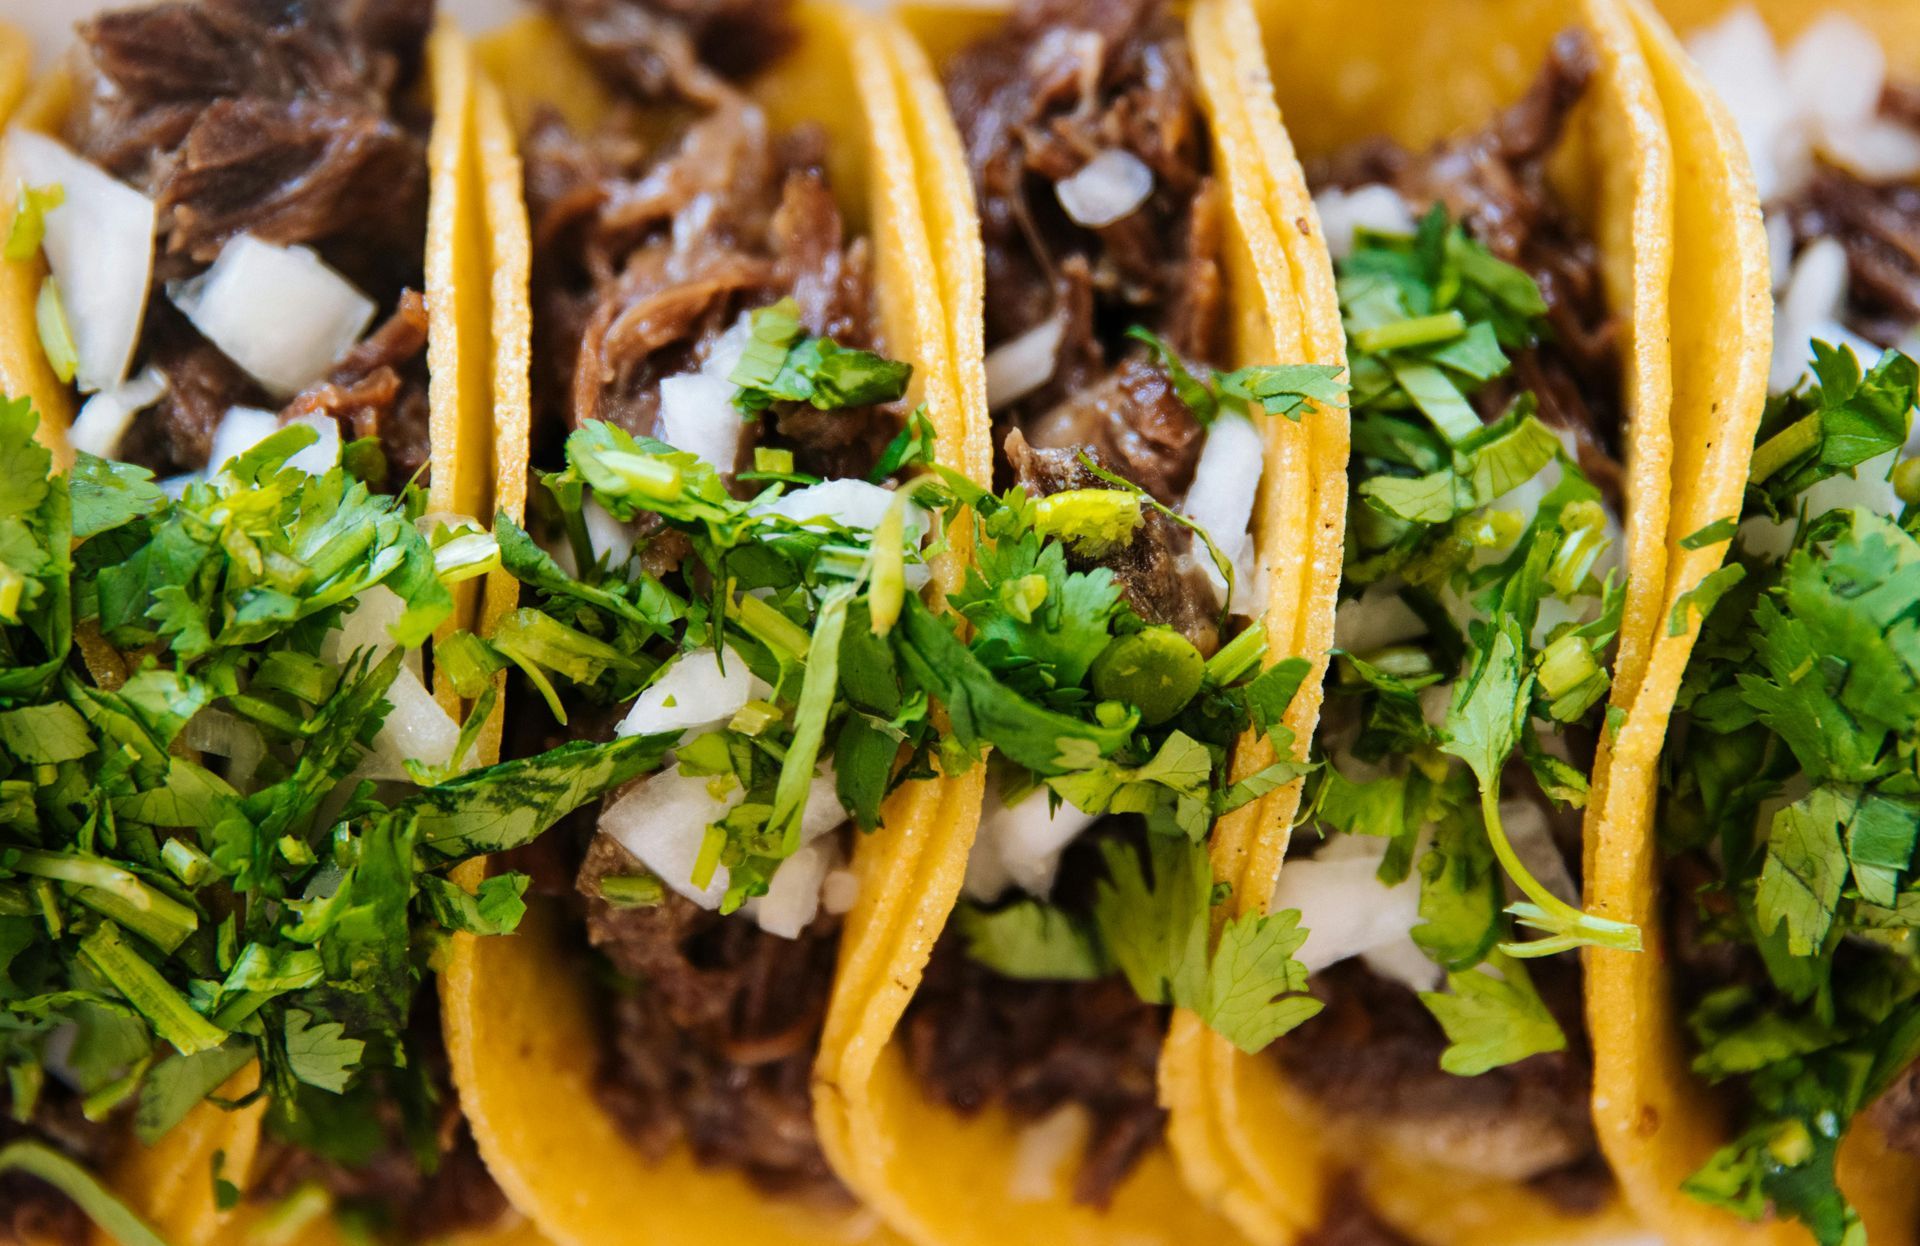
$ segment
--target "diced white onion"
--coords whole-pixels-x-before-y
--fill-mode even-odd
[[[725,865],[717,866],[706,889],[694,888],[691,879],[707,826],[725,816],[744,797],[738,782],[728,782],[723,796],[714,798],[709,777],[682,775],[672,763],[633,787],[601,813],[598,828],[612,836],[666,885],[708,911],[717,908],[726,891],[730,875]]]
[[[744,907],[764,931],[782,938],[797,938],[815,918],[821,905],[823,882],[837,854],[837,846],[831,839],[819,838],[803,846],[779,865],[769,880],[766,894],[751,901]]]
[[[1810,341],[1819,328],[1836,325],[1844,309],[1848,286],[1848,269],[1845,248],[1837,239],[1825,236],[1811,243],[1796,257],[1784,292],[1777,301],[1773,352],[1769,378],[1770,389],[1778,393],[1792,387],[1807,370],[1811,357]]]
[[[1432,960],[1409,936],[1393,940],[1360,954],[1360,960],[1376,976],[1399,983],[1416,992],[1437,990],[1445,980],[1445,968]]]
[[[722,473],[734,472],[744,426],[741,412],[731,405],[738,388],[722,378],[699,372],[670,376],[660,381],[659,438],[678,449],[690,452]]]
[[[1375,875],[1387,847],[1385,839],[1346,835],[1328,844],[1317,857],[1290,861],[1283,867],[1271,901],[1272,910],[1298,909],[1302,926],[1311,931],[1297,956],[1309,973],[1316,972],[1344,960],[1406,940],[1419,919],[1419,879],[1416,872],[1391,888],[1383,887]]]
[[[1076,1161],[1084,1152],[1091,1133],[1091,1124],[1086,1109],[1078,1103],[1066,1103],[1019,1131],[1010,1167],[1007,1195],[1015,1203],[1045,1202],[1063,1197],[1067,1176]]]
[[[1904,124],[1877,117],[1846,130],[1827,132],[1822,143],[1823,151],[1836,162],[1866,180],[1881,182],[1905,181],[1920,174],[1920,136]]]
[[[1334,259],[1343,259],[1350,255],[1359,229],[1391,234],[1411,234],[1416,228],[1415,216],[1409,204],[1396,190],[1383,184],[1369,184],[1350,191],[1330,187],[1314,196],[1323,237]]]
[[[1783,211],[1768,211],[1764,217],[1766,235],[1768,244],[1771,287],[1777,296],[1790,279],[1794,257],[1794,233],[1791,218]]]
[[[1058,348],[1064,332],[1064,318],[1056,315],[998,346],[988,353],[985,362],[988,407],[996,410],[1015,402],[1045,385],[1052,378],[1056,365]]]
[[[154,201],[45,135],[17,128],[9,132],[6,186],[62,187],[63,202],[45,214],[44,251],[70,324],[77,356],[76,381],[83,392],[116,388],[126,379],[143,319],[152,272],[156,218]]]
[[[1860,126],[1876,115],[1885,80],[1886,61],[1876,37],[1853,19],[1837,12],[1828,12],[1808,26],[1784,56],[1784,74],[1791,105],[1799,118],[1828,132]]]
[[[453,752],[458,743],[459,725],[444,710],[413,671],[403,665],[384,695],[392,707],[375,739],[372,752],[359,769],[360,777],[396,781],[409,779],[403,761],[411,760],[430,766],[445,766],[453,760]]]
[[[755,513],[780,515],[797,523],[825,518],[848,529],[870,531],[877,527],[895,496],[893,491],[863,480],[844,478],[804,487],[757,504],[753,509]],[[906,526],[910,533],[924,534],[928,527],[926,512],[917,505],[909,504],[906,509]]]
[[[1135,212],[1152,192],[1154,181],[1152,172],[1144,162],[1130,152],[1116,148],[1100,151],[1078,171],[1056,183],[1056,194],[1067,215],[1082,226],[1096,229],[1111,225]]]
[[[1359,597],[1339,601],[1336,611],[1335,645],[1344,650],[1363,655],[1422,636],[1427,630],[1426,624],[1400,597],[1394,584],[1377,583],[1367,587]]]
[[[860,891],[859,877],[851,869],[838,868],[828,872],[821,886],[821,904],[830,914],[841,915],[851,911],[858,899]]]
[[[1098,819],[1065,802],[1052,811],[1047,790],[1035,789],[1010,808],[1001,797],[997,776],[989,782],[986,800],[969,860],[965,887],[968,895],[984,903],[996,899],[1010,884],[1043,899],[1051,890],[1064,848]]]
[[[323,639],[320,652],[323,660],[337,666],[343,665],[357,651],[369,651],[372,661],[377,661],[396,646],[389,629],[405,614],[406,603],[384,584],[377,584],[363,591],[352,609],[343,616],[340,626]],[[404,661],[417,678],[423,674],[421,656],[418,650],[408,651]]]
[[[1184,504],[1185,513],[1205,531],[1228,559],[1238,564],[1250,544],[1249,524],[1264,464],[1264,447],[1259,433],[1248,418],[1233,412],[1220,415],[1209,427]],[[1198,560],[1217,596],[1224,597],[1227,584],[1209,557],[1201,556]]]
[[[625,736],[673,731],[694,735],[724,725],[751,700],[768,695],[770,687],[751,673],[744,659],[729,646],[722,660],[711,647],[684,653],[641,693],[616,729],[618,735]]]
[[[204,336],[272,393],[285,397],[324,377],[334,361],[364,334],[377,311],[375,304],[306,246],[279,247],[242,233],[227,242],[207,273],[169,288],[169,295]]]
[[[123,384],[97,392],[83,405],[68,433],[69,444],[76,450],[107,458],[114,457],[122,440],[137,414],[159,400],[167,390],[167,376],[155,368],[149,367]]]
[[[256,726],[225,711],[209,707],[199,711],[183,727],[180,739],[187,747],[226,759],[228,763],[224,777],[239,791],[247,792],[265,750],[263,737]]]
[[[1788,190],[1781,151],[1794,128],[1793,101],[1786,83],[1784,67],[1766,23],[1752,7],[1744,5],[1731,11],[1722,21],[1697,33],[1687,44],[1693,60],[1729,110],[1745,144],[1762,201]],[[1789,165],[1803,163],[1787,151]]]
[[[288,425],[304,425],[315,430],[317,441],[287,458],[287,468],[303,471],[311,475],[322,475],[340,465],[341,441],[338,422],[322,412],[309,412],[288,421]]]
[[[1550,893],[1576,907],[1580,902],[1579,893],[1553,835],[1550,818],[1546,809],[1536,800],[1519,798],[1500,801],[1499,809],[1502,827],[1523,865]]]
[[[219,472],[234,458],[246,452],[279,429],[279,417],[273,412],[251,407],[232,407],[222,416],[214,431],[208,465],[208,471]]]

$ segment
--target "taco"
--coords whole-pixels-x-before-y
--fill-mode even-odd
[[[1256,1056],[1235,1049],[1182,1015],[1162,1069],[1176,1146],[1191,1182],[1256,1240],[1597,1241],[1628,1227],[1591,1122],[1592,1066],[1577,954],[1637,956],[1634,926],[1580,907],[1587,852],[1622,775],[1615,738],[1665,710],[1642,686],[1651,646],[1666,624],[1669,513],[1683,469],[1697,472],[1706,443],[1682,445],[1667,423],[1676,381],[1668,350],[1675,164],[1659,97],[1627,16],[1612,4],[1483,5],[1438,24],[1396,4],[1337,13],[1305,3],[1257,6],[1283,121],[1302,158],[1318,212],[1292,221],[1334,267],[1352,377],[1350,489],[1332,661],[1313,747],[1316,761],[1285,865],[1242,875],[1236,905],[1294,915],[1306,933],[1295,954],[1323,1011]]]
[[[1635,1209],[1690,1242],[1910,1242],[1920,1239],[1920,1044],[1910,948],[1915,697],[1914,474],[1909,437],[1920,372],[1920,89],[1910,5],[1674,6],[1686,49],[1644,17],[1641,30],[1686,161],[1727,171],[1706,182],[1677,234],[1691,290],[1675,296],[1676,358],[1690,305],[1700,393],[1676,411],[1676,443],[1690,420],[1742,452],[1736,469],[1711,475],[1696,518],[1733,544],[1693,597],[1713,603],[1675,643],[1676,653],[1649,674],[1679,694],[1671,729],[1637,744],[1647,763],[1633,813],[1606,826],[1593,896],[1611,912],[1640,923],[1662,955],[1630,964],[1596,961],[1591,978],[1601,1135]],[[1771,293],[1773,318],[1728,314]]]
[[[0,992],[7,1114],[0,1126],[0,1241],[72,1243],[95,1237],[130,1242],[393,1240],[519,1232],[474,1150],[448,1085],[429,968],[450,930],[510,929],[518,910],[512,879],[470,901],[444,874],[478,849],[461,823],[498,813],[542,763],[484,771],[485,685],[457,663],[495,547],[475,518],[488,509],[488,281],[474,164],[472,52],[423,2],[336,7],[212,0],[121,9],[81,22],[77,46],[12,112],[0,292],[0,458],[8,463],[0,594]],[[587,783],[514,824],[527,836],[595,792]]]
[[[483,1155],[513,1202],[554,1242],[710,1240],[716,1229],[777,1243],[878,1237],[879,1220],[836,1178],[814,1124],[813,1067],[832,1058],[832,1016],[861,1009],[871,981],[912,974],[918,872],[977,821],[981,777],[939,757],[935,710],[903,689],[887,636],[894,621],[958,582],[968,533],[946,527],[947,485],[985,478],[984,454],[956,395],[950,327],[906,121],[910,103],[882,25],[834,4],[739,3],[703,9],[567,0],[505,29],[481,48],[503,108],[500,139],[482,153],[486,199],[521,219],[493,227],[516,258],[495,275],[519,322],[498,345],[495,505],[507,584],[482,611],[488,653],[506,678],[508,756],[561,740],[663,738],[675,746],[668,764],[621,789],[523,860],[493,860],[488,870],[526,868],[536,881],[523,930],[508,940],[455,940],[443,1005],[454,1073]]]
[[[996,11],[955,7],[905,9],[923,116],[916,142],[949,210],[968,216],[969,247],[943,253],[969,402],[991,434],[996,496],[975,500],[979,558],[950,604],[972,629],[968,640],[910,630],[903,657],[949,714],[953,745],[990,756],[985,812],[975,837],[929,875],[922,902],[935,942],[922,980],[884,984],[838,1064],[823,1068],[822,1114],[842,1173],[902,1231],[919,1241],[1185,1241],[1232,1232],[1185,1191],[1166,1147],[1155,1072],[1172,1005],[1195,1007],[1248,1044],[1294,1023],[1302,1006],[1285,922],[1245,921],[1208,949],[1217,888],[1273,847],[1254,828],[1286,822],[1297,788],[1296,748],[1317,682],[1297,653],[1325,649],[1331,609],[1305,609],[1338,545],[1345,447],[1331,281],[1281,238],[1277,220],[1309,210],[1284,142],[1262,143],[1248,115],[1265,107],[1261,68],[1245,56],[1247,16],[1235,3],[1037,3]]]

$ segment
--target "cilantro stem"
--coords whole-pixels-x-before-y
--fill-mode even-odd
[[[82,1210],[108,1237],[126,1246],[167,1246],[165,1240],[134,1212],[111,1193],[101,1181],[85,1168],[44,1144],[36,1141],[17,1141],[0,1148],[0,1173],[17,1172],[38,1178],[57,1189]]]
[[[1404,319],[1356,331],[1352,335],[1352,344],[1364,353],[1369,354],[1420,347],[1450,340],[1464,334],[1468,328],[1465,318],[1458,310]]]
[[[869,597],[869,609],[872,634],[885,637],[898,620],[903,604],[905,589],[905,495],[896,495],[890,502],[872,536],[871,587]]]
[[[70,854],[28,849],[17,852],[12,867],[17,873],[69,883],[80,889],[78,897],[92,906],[123,920],[147,938],[170,951],[198,926],[198,916],[192,909],[107,861]]]
[[[1751,459],[1749,479],[1750,486],[1762,483],[1791,463],[1814,450],[1819,444],[1821,436],[1821,417],[1816,413],[1805,417],[1779,432],[1755,449]]]
[[[131,1006],[149,1021],[157,1035],[171,1043],[182,1055],[192,1055],[221,1045],[229,1035],[191,1008],[187,1000],[142,956],[122,940],[117,926],[108,920],[81,941],[80,954],[87,964],[124,996]]]
[[[1261,659],[1266,649],[1266,629],[1257,622],[1243,629],[1217,651],[1206,663],[1206,681],[1217,688],[1230,685],[1253,668]]]
[[[739,598],[735,604],[735,617],[743,629],[777,653],[783,653],[798,661],[805,661],[813,641],[804,629],[761,598],[749,594]]]
[[[815,766],[838,686],[839,652],[848,609],[858,587],[851,584],[831,594],[820,608],[812,641],[812,657],[807,666],[796,702],[793,732],[776,786],[768,828],[783,837],[783,856],[790,855],[801,846],[801,825]]]
[[[617,478],[625,493],[634,494],[656,501],[667,502],[677,500],[683,491],[684,483],[679,469],[663,459],[616,450],[606,450],[598,456],[599,464]]]
[[[1529,942],[1511,942],[1501,945],[1500,951],[1512,956],[1530,958],[1554,954],[1587,943],[1637,952],[1642,947],[1638,927],[1590,915],[1555,896],[1529,872],[1519,858],[1505,832],[1499,811],[1497,789],[1483,784],[1480,795],[1483,818],[1492,847],[1506,874],[1531,901],[1532,905],[1516,904],[1507,909],[1529,926],[1549,932],[1550,938]]]
[[[36,302],[36,326],[47,361],[57,378],[64,384],[74,381],[79,363],[77,348],[58,287],[53,276],[49,275],[42,282]]]

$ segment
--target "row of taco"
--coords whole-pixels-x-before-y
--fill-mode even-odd
[[[563,0],[473,43],[424,5],[200,0],[95,17],[64,67],[31,86],[11,44],[0,387],[39,416],[0,410],[0,449],[54,486],[0,514],[57,556],[0,544],[1,653],[0,837],[0,1036],[13,1119],[0,1132],[0,1228],[31,1242],[97,1232],[124,1240],[327,1242],[356,1232],[475,1241],[1355,1242],[1900,1241],[1920,1238],[1920,978],[1914,958],[1920,588],[1905,445],[1920,375],[1920,33],[1903,6],[1512,0],[1463,6],[1069,0],[863,13],[825,2]]]

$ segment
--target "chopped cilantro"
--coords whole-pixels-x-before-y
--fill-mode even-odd
[[[891,402],[905,395],[912,367],[866,351],[843,348],[830,339],[809,334],[799,320],[798,306],[789,298],[751,312],[751,342],[728,379],[739,388],[733,403],[742,413],[757,414],[778,401],[805,402],[820,410],[830,410]]]

